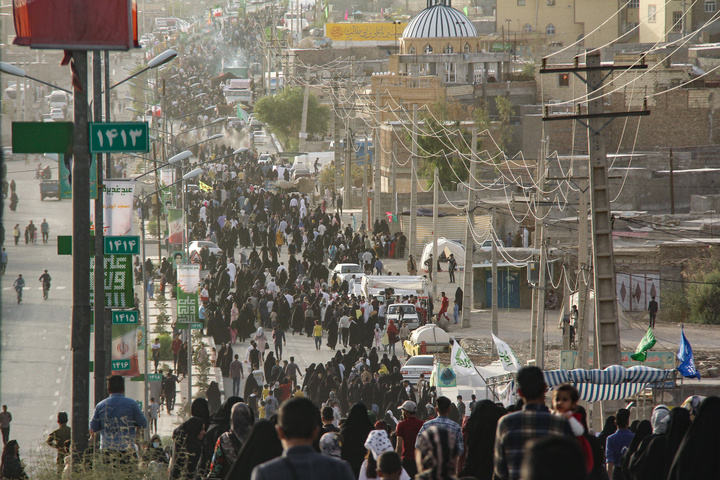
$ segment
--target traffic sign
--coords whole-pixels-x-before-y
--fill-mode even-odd
[[[89,131],[90,153],[136,152],[149,152],[149,139],[148,126],[147,122],[89,122]]]
[[[127,311],[112,311],[112,324],[138,324],[138,311],[129,310]]]
[[[134,255],[139,255],[139,247],[140,243],[139,236],[106,236],[104,239],[104,254],[107,255],[111,254]]]
[[[162,381],[162,375],[158,373],[152,373],[147,375],[148,379],[148,381]]]
[[[125,359],[127,360],[112,360],[111,365],[112,372],[113,371],[123,371],[130,370],[131,368],[131,364],[129,359]]]
[[[12,122],[12,147],[13,153],[35,153],[39,154],[46,153],[71,154],[73,145],[73,122]]]
[[[190,328],[193,330],[202,330],[203,328],[203,323],[201,322],[194,322],[190,324]]]

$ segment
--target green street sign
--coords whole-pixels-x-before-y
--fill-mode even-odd
[[[138,312],[130,310],[128,311],[112,311],[112,324],[138,324]]]
[[[104,254],[107,255],[111,254],[130,255],[139,255],[139,247],[140,243],[139,236],[106,236],[104,239]]]
[[[89,129],[90,153],[149,152],[149,141],[148,126],[147,122],[90,122]]]
[[[148,379],[148,381],[162,381],[162,375],[158,373],[152,373],[147,375]]]
[[[194,322],[190,324],[190,328],[193,330],[202,330],[203,328],[203,323],[201,322]]]
[[[141,411],[142,411],[143,403],[142,401],[138,400],[136,400],[137,403]]]
[[[73,144],[73,122],[12,122],[12,149],[15,154],[23,153],[40,154],[47,153],[68,154],[72,154]]]
[[[111,367],[112,371],[123,371],[130,370],[131,366],[130,360],[112,360],[111,363]]]

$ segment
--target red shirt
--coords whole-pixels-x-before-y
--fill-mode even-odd
[[[397,437],[403,437],[403,442],[402,459],[415,459],[415,445],[418,434],[424,422],[416,417],[409,417],[409,418],[398,423],[396,430]]]

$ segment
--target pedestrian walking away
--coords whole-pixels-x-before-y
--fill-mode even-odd
[[[10,432],[10,424],[12,420],[12,415],[7,409],[7,405],[2,405],[2,412],[0,412],[0,427],[2,435],[3,444],[7,444],[9,438]]]
[[[659,307],[654,295],[653,295],[648,305],[649,319],[649,327],[654,329],[656,320]]]
[[[41,231],[43,244],[47,244],[48,243],[49,233],[49,225],[44,217],[42,224],[41,222]]]

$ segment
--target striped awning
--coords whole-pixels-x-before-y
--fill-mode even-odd
[[[663,370],[642,366],[635,366],[627,368],[618,365],[614,365],[603,370],[598,369],[588,370],[579,369],[571,370],[553,370],[544,372],[545,380],[549,388],[553,388],[564,383],[572,383],[578,389],[581,399],[588,401],[600,401],[624,399],[633,396],[645,388],[648,384],[663,381],[672,376],[673,370]]]

